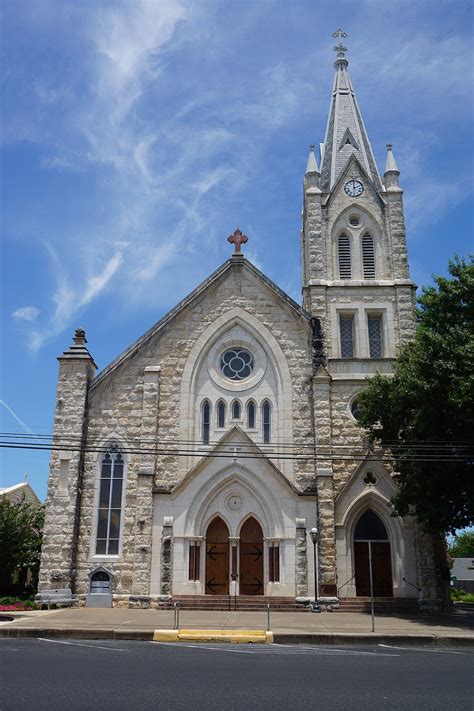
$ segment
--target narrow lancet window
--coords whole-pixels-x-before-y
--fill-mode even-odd
[[[371,358],[383,358],[382,328],[381,317],[372,317],[368,316],[368,323],[369,350]]]
[[[204,444],[209,444],[210,438],[210,404],[208,401],[204,401],[202,408],[202,440]]]
[[[220,400],[217,406],[217,424],[218,428],[222,428],[221,429],[225,427],[225,422],[226,406],[224,402]]]
[[[363,270],[363,274],[365,279],[374,279],[376,275],[375,272],[375,263],[374,242],[372,236],[369,234],[365,234],[362,238],[362,252]]]
[[[269,402],[265,401],[262,406],[262,414],[263,436],[263,443],[270,443],[271,431],[271,407]]]
[[[255,429],[255,418],[256,412],[255,403],[251,400],[247,405],[247,425],[248,429]]]
[[[103,456],[101,464],[98,518],[96,544],[96,555],[117,555],[119,551],[119,545],[121,525],[123,480],[124,476],[124,461],[122,455],[116,447],[111,447]]]
[[[339,236],[338,243],[339,276],[340,279],[351,279],[351,250],[349,237],[343,234]]]
[[[236,420],[240,420],[241,414],[241,406],[239,401],[235,400],[232,404],[232,419]]]

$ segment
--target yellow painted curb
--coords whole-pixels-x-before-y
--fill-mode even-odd
[[[260,630],[214,630],[192,629],[181,629],[179,630],[155,630],[153,638],[153,641],[168,642],[215,642],[238,643],[250,643],[269,644],[273,643],[273,633],[268,631]]]

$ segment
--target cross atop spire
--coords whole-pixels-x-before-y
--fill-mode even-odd
[[[345,59],[345,52],[347,51],[347,47],[344,46],[342,40],[347,37],[347,33],[343,31],[340,27],[336,32],[333,33],[332,37],[339,39],[339,44],[334,47],[334,51],[338,52],[337,59]]]

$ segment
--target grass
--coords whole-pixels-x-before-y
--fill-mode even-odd
[[[474,603],[474,593],[467,593],[461,589],[451,589],[451,600],[454,602],[459,602]]]

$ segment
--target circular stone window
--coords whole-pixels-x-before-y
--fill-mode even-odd
[[[359,403],[357,399],[354,399],[351,405],[351,413],[354,418],[354,419],[358,420],[360,419],[362,415],[362,411],[360,407]]]
[[[254,366],[254,360],[252,354],[246,350],[241,348],[227,349],[221,356],[220,365],[222,374],[227,378],[234,381],[238,381],[246,379],[252,374]]]

